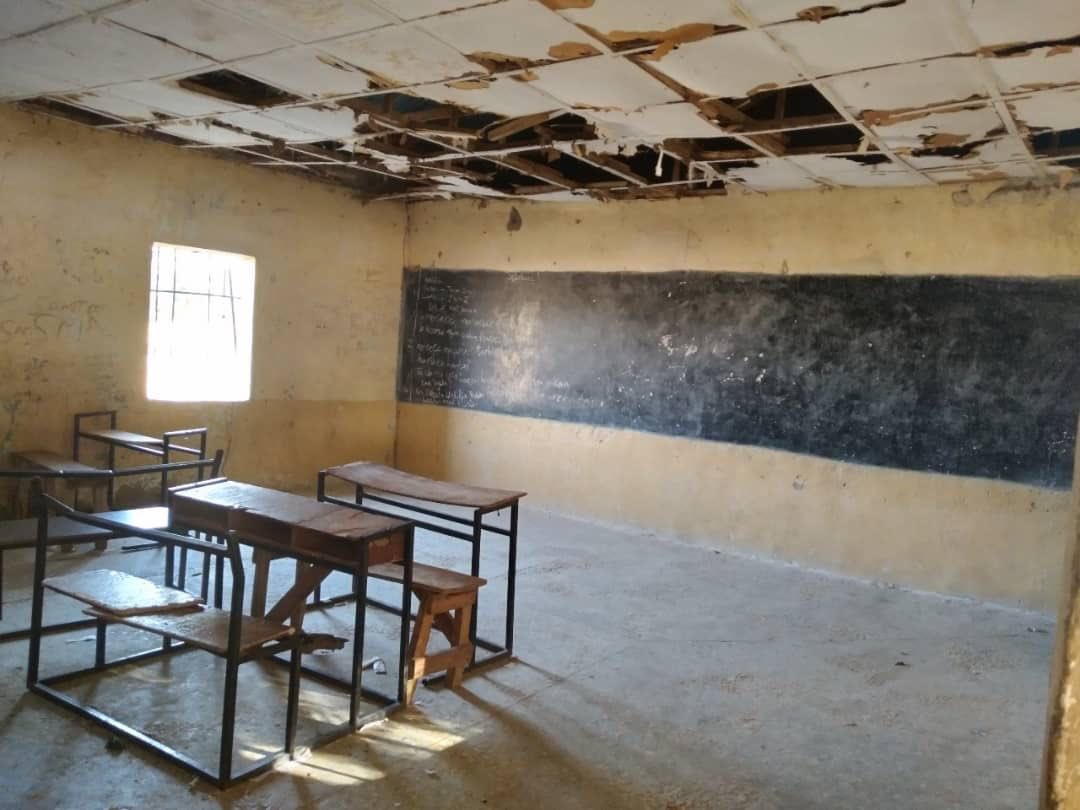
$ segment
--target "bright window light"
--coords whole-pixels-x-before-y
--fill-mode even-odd
[[[246,255],[154,242],[152,253],[148,346],[147,392],[149,399],[172,401],[247,401],[250,395],[255,259]]]

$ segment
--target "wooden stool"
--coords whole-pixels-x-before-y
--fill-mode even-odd
[[[408,647],[408,671],[405,693],[406,706],[412,703],[418,681],[426,675],[446,671],[448,684],[452,688],[460,687],[466,666],[471,662],[474,648],[469,636],[473,610],[477,600],[479,588],[486,584],[486,580],[433,566],[413,564],[412,590],[420,602],[417,618]],[[369,567],[369,576],[400,583],[404,583],[404,567],[397,563],[388,563]],[[426,653],[432,627],[445,635],[451,645],[451,649],[431,655]]]

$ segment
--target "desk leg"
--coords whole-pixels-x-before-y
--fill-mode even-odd
[[[365,630],[367,594],[368,544],[363,542],[360,564],[354,579],[354,592],[356,596],[354,626],[353,649],[349,717],[350,729],[356,731],[362,685],[363,653]]]
[[[482,525],[482,513],[478,510],[474,511],[473,525],[471,575],[479,578],[480,572]],[[473,647],[473,652],[469,664],[475,664],[479,605],[479,593],[476,605],[472,612],[469,629],[469,640]]]
[[[251,617],[262,618],[266,613],[267,589],[271,556],[264,550],[255,547],[253,554],[254,575],[251,602]]]
[[[516,588],[516,564],[518,520],[518,502],[516,501],[511,505],[509,532],[508,554],[505,648],[512,655],[514,636],[515,606]]]

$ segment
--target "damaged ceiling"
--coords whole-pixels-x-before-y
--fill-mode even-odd
[[[1056,180],[1080,165],[1080,3],[1075,0],[837,0],[827,5],[808,5],[806,0],[184,0],[0,0],[0,98],[102,129],[134,133],[348,186],[366,197],[514,196],[540,200],[611,199],[717,194],[734,185],[756,191],[858,186],[912,186],[996,178]]]

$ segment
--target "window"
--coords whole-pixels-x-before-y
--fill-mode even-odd
[[[152,251],[148,346],[147,393],[149,399],[175,401],[246,401],[250,395],[255,259],[246,255],[155,242]]]

